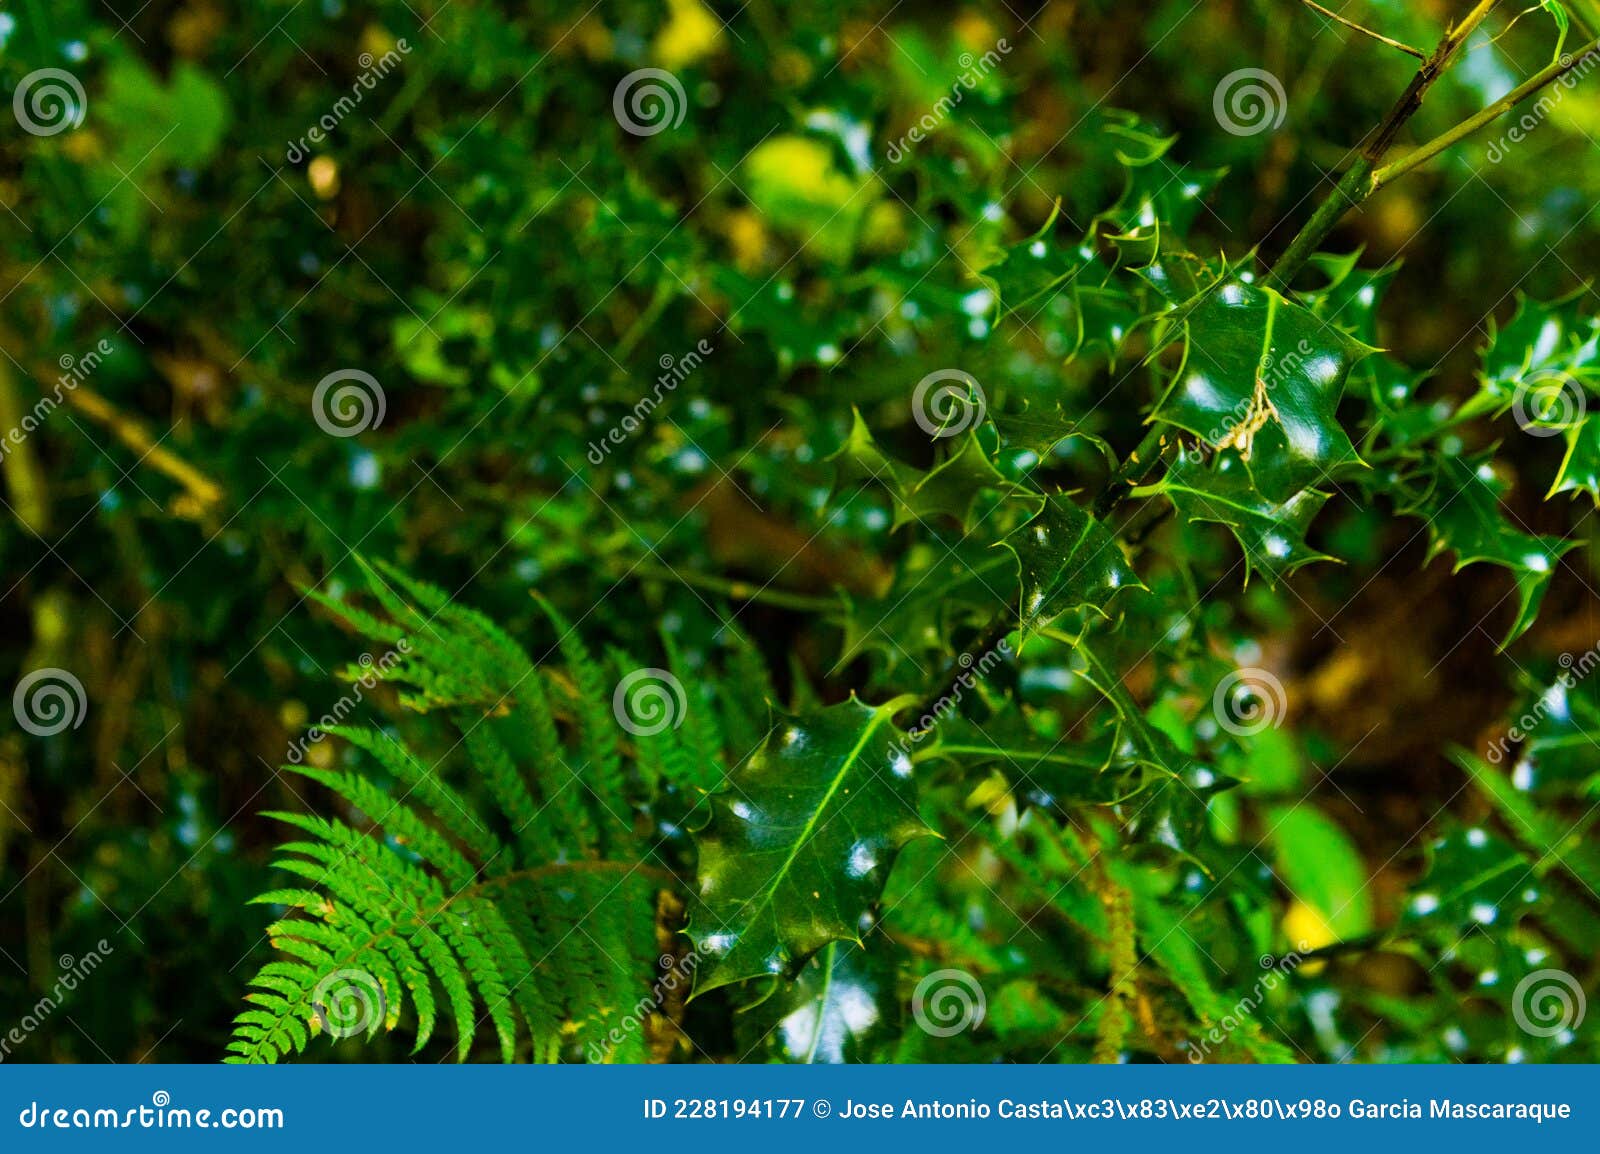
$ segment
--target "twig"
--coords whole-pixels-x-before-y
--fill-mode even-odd
[[[0,360],[0,437],[9,442],[0,446],[0,465],[11,500],[11,508],[18,521],[33,535],[42,536],[48,529],[51,509],[46,476],[28,440],[22,433],[24,406],[15,378],[6,362]]]
[[[1117,471],[1097,495],[1092,507],[1095,517],[1103,518],[1112,511],[1166,450],[1165,433],[1159,425],[1153,425],[1139,444],[1129,454]]]
[[[753,583],[690,570],[673,569],[666,566],[643,562],[638,567],[643,571],[664,578],[675,578],[687,585],[699,587],[737,600],[764,603],[776,607],[800,612],[823,613],[839,609],[842,603],[838,599],[818,596],[812,596],[787,590],[770,588]]]
[[[1420,108],[1427,92],[1448,67],[1459,48],[1503,0],[1479,0],[1471,12],[1447,32],[1377,128],[1371,133],[1361,155],[1326,198],[1270,270],[1269,282],[1282,290],[1288,286],[1343,216],[1370,196],[1373,190],[1369,179],[1385,155],[1402,127]]]
[[[1343,25],[1421,60],[1426,60],[1426,55],[1421,51],[1402,42],[1392,39],[1342,16],[1311,0],[1300,0],[1308,7]]]
[[[217,483],[170,451],[160,446],[139,421],[123,413],[103,397],[81,384],[65,394],[66,401],[75,409],[106,428],[144,463],[182,486],[197,506],[197,512],[205,512],[223,500],[224,492]]]
[[[1560,78],[1600,50],[1600,37],[1577,51],[1563,56],[1526,80],[1489,106],[1412,151],[1400,159],[1373,172],[1370,179],[1370,191],[1374,192],[1491,122],[1527,98]]]

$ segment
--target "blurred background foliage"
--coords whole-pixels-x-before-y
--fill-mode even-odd
[[[88,691],[86,722],[51,738],[0,731],[0,1008],[32,1006],[65,955],[112,943],[108,965],[15,1055],[36,1060],[211,1060],[220,1054],[247,976],[267,955],[259,893],[276,833],[257,812],[311,805],[277,770],[289,745],[345,691],[336,678],[364,644],[304,596],[346,587],[358,554],[388,559],[493,616],[537,656],[552,637],[527,592],[547,595],[592,643],[652,653],[665,629],[688,654],[714,651],[724,614],[760,647],[786,701],[889,684],[923,622],[863,639],[849,608],[880,599],[912,550],[881,494],[835,505],[827,457],[849,434],[852,406],[874,423],[904,427],[910,384],[949,364],[1067,409],[1124,454],[1139,439],[1151,378],[1109,358],[1062,365],[1072,337],[1048,315],[998,332],[981,270],[1060,210],[1081,225],[1120,194],[1119,108],[1176,137],[1169,162],[1229,172],[1192,212],[1195,252],[1280,251],[1416,64],[1288,0],[1015,3],[493,3],[482,0],[10,1],[0,5],[0,94],[40,67],[69,70],[88,93],[82,127],[46,138],[8,129],[0,146],[0,390],[19,413],[103,339],[113,351],[4,467],[0,683],[47,665],[72,670]],[[1221,590],[1207,612],[1237,659],[1274,670],[1287,687],[1291,721],[1247,753],[1260,806],[1312,797],[1263,853],[1307,900],[1261,912],[1287,941],[1357,939],[1398,925],[1412,884],[1495,812],[1446,751],[1488,748],[1525,692],[1597,638],[1592,547],[1567,556],[1535,629],[1500,657],[1502,574],[1429,562],[1417,526],[1338,498],[1316,531],[1352,564],[1308,569],[1283,589]],[[1449,397],[1471,394],[1478,348],[1519,291],[1547,299],[1581,287],[1596,259],[1600,113],[1590,83],[1499,164],[1480,137],[1373,199],[1333,239],[1372,266],[1402,258],[1378,323],[1379,342]],[[1284,1028],[1318,1059],[1449,1058],[1473,988],[1382,951],[1316,963]],[[1006,919],[1051,897],[1029,889],[1027,865],[974,849],[974,874],[945,907],[997,974],[1022,975],[990,998],[1007,1053],[1047,1053],[1098,991],[1045,988]],[[1551,58],[1551,22],[1529,17],[1494,42],[1476,41],[1406,131],[1422,141],[1474,111]],[[1510,501],[1530,531],[1566,534],[1593,513],[1589,500],[1540,502],[1554,470],[1547,442],[1513,437],[1498,459],[1518,473]],[[649,137],[624,133],[611,110],[618,80],[647,65],[671,69],[689,94],[683,124]],[[1252,66],[1282,78],[1288,115],[1279,130],[1239,137],[1220,128],[1211,106],[1219,77]],[[360,437],[330,437],[312,417],[312,390],[328,373],[353,367],[382,382],[385,420]],[[705,340],[714,350],[639,433],[593,462],[593,449],[661,370]],[[1369,0],[1351,15],[1399,40],[1428,48],[1463,4]],[[1003,40],[1001,61],[928,138],[885,157],[964,69]],[[1047,644],[1018,678],[1034,703],[1085,695]],[[305,136],[386,52],[401,58],[317,144]],[[1185,526],[1187,551],[1225,548],[1210,532]],[[1105,478],[1093,459],[1072,464],[1081,485]],[[1499,1034],[1472,1053],[1517,1057]]]

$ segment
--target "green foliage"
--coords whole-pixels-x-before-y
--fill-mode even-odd
[[[228,1049],[233,1061],[273,1061],[304,1049],[314,1033],[392,1030],[414,1009],[416,1051],[428,1044],[438,1021],[454,1026],[456,1058],[465,1060],[481,1027],[490,1028],[505,1062],[524,1055],[542,1061],[598,1046],[610,1058],[638,1061],[649,1053],[643,1022],[612,1033],[636,1003],[649,1003],[656,966],[656,895],[662,870],[633,816],[644,807],[683,805],[714,772],[720,743],[714,721],[687,736],[671,725],[643,725],[625,758],[606,673],[555,609],[546,611],[566,664],[562,673],[532,664],[517,643],[478,613],[455,604],[444,592],[385,566],[368,572],[367,589],[382,611],[377,615],[325,596],[317,600],[392,649],[375,667],[411,710],[451,717],[427,753],[383,730],[334,726],[325,732],[365,755],[353,768],[284,767],[329,790],[342,814],[328,819],[296,813],[271,814],[307,837],[281,846],[277,865],[311,888],[271,891],[257,898],[282,914],[267,932],[281,957],[261,967]]]
[[[116,935],[115,992],[84,992],[106,1054],[137,1060],[181,1017],[165,1058],[577,1061],[1596,1061],[1594,1028],[1528,1028],[1528,981],[1551,969],[1592,992],[1600,946],[1592,521],[1600,490],[1600,312],[1582,277],[1593,261],[1592,101],[1563,101],[1501,163],[1466,142],[1351,211],[1287,274],[1280,259],[1340,158],[1366,140],[1413,67],[1340,26],[1298,39],[1272,4],[1044,5],[1026,27],[992,5],[872,13],[836,3],[398,6],[150,4],[121,28],[87,0],[0,14],[7,93],[38,69],[68,68],[88,93],[82,126],[5,144],[8,290],[0,308],[0,426],[59,401],[24,444],[4,440],[7,673],[71,669],[91,704],[83,729],[0,734],[0,845],[8,870],[0,991],[25,1005],[68,944]],[[1447,129],[1595,30],[1588,2],[1488,24],[1403,124],[1393,156]],[[1290,88],[1288,123],[1240,134],[1217,119],[1219,80],[1267,63]],[[621,88],[642,69],[668,70],[682,116],[644,133],[619,120]],[[383,420],[330,431],[321,385],[376,380]],[[1427,47],[1444,35],[1428,7],[1383,1],[1362,18]],[[95,1057],[65,1030],[31,1042],[47,1057]],[[60,368],[111,347],[57,397]]]

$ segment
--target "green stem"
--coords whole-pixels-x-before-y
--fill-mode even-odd
[[[1152,425],[1142,440],[1129,454],[1117,471],[1102,489],[1093,503],[1093,513],[1098,518],[1104,518],[1126,497],[1138,480],[1146,474],[1165,449],[1163,429],[1158,425]]]
[[[645,572],[667,579],[675,579],[687,585],[699,587],[737,600],[764,603],[775,607],[804,612],[826,612],[838,609],[841,602],[831,598],[810,596],[756,585],[750,582],[726,579],[718,576],[691,571],[669,569],[644,562],[640,567]]]
[[[1278,289],[1285,290],[1344,215],[1364,201],[1371,192],[1369,179],[1373,169],[1373,162],[1363,155],[1344,175],[1334,189],[1320,204],[1312,217],[1296,236],[1272,268],[1270,279]]]
[[[1427,92],[1449,66],[1458,50],[1502,0],[1481,0],[1465,18],[1447,32],[1372,134],[1358,161],[1348,170],[1272,267],[1267,282],[1283,292],[1339,221],[1353,208],[1362,203],[1375,189],[1369,178],[1388,151],[1401,128],[1420,108]]]
[[[45,474],[22,427],[25,405],[15,377],[6,362],[0,360],[0,436],[6,443],[0,445],[0,465],[11,500],[11,508],[19,522],[34,536],[42,536],[48,529],[50,514],[50,500]]]
[[[1420,60],[1427,60],[1426,55],[1416,48],[1386,36],[1348,19],[1312,0],[1302,0],[1302,3],[1323,15],[1349,28],[1414,57]]]
[[[1369,195],[1487,125],[1530,96],[1564,76],[1600,49],[1600,38],[1596,38],[1576,52],[1565,55],[1529,78],[1489,106],[1424,144],[1398,160],[1375,171],[1371,176]]]

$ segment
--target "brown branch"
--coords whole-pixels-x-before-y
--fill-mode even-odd
[[[1342,16],[1311,0],[1300,0],[1306,6],[1331,19],[1351,29],[1410,55],[1420,60],[1427,60],[1426,55],[1421,51],[1402,42],[1392,39]]]
[[[1371,175],[1391,147],[1400,130],[1420,108],[1427,93],[1451,63],[1459,48],[1503,0],[1479,0],[1471,12],[1446,33],[1375,130],[1369,136],[1361,154],[1272,267],[1268,282],[1285,290],[1339,221],[1372,193]]]

